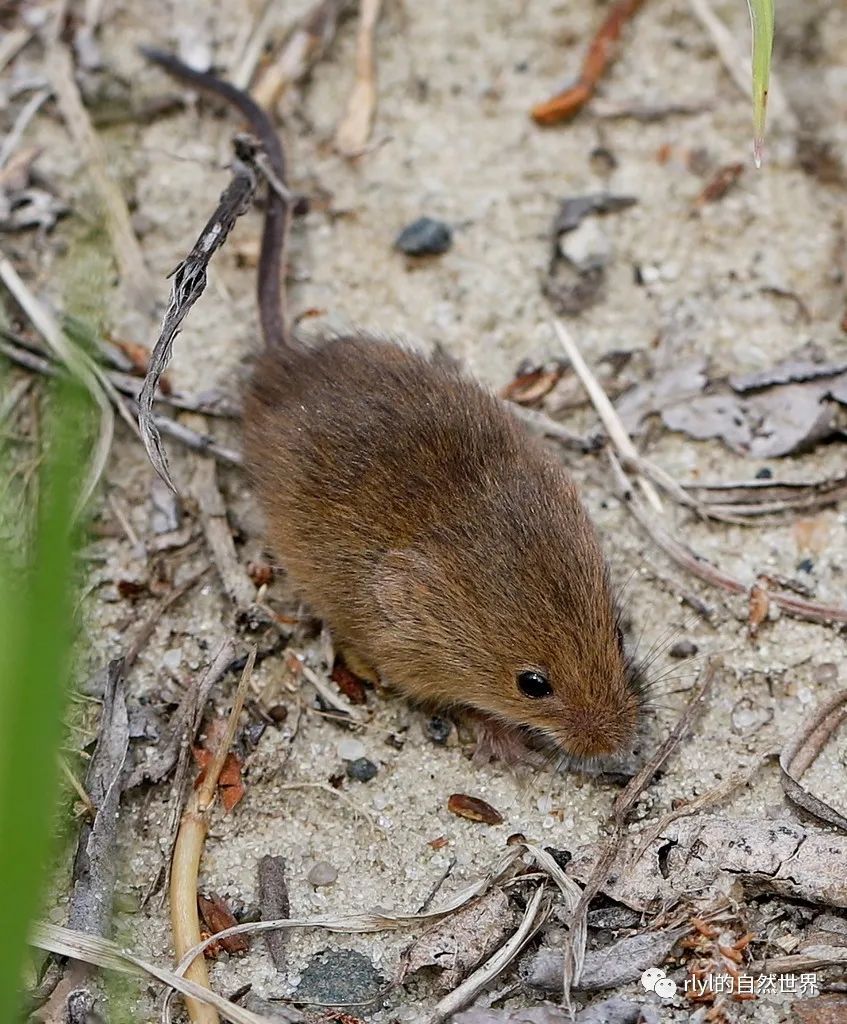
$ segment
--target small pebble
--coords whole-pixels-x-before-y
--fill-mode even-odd
[[[394,242],[394,247],[407,255],[416,256],[442,254],[450,248],[452,243],[452,230],[446,223],[429,217],[422,217],[403,228]]]
[[[439,745],[445,745],[449,739],[452,728],[452,723],[447,719],[438,716],[434,716],[428,720],[425,730],[427,737],[435,743]]]
[[[807,557],[801,560],[797,565],[797,570],[807,573],[811,573],[814,569],[814,563],[812,559]]]
[[[346,768],[347,775],[352,779],[365,783],[370,781],[375,777],[378,772],[378,768],[376,764],[366,758],[363,757],[347,763]]]
[[[694,655],[698,652],[698,647],[694,642],[688,639],[684,639],[675,643],[671,648],[669,652],[670,657],[678,659],[682,659],[690,657]]]
[[[337,743],[337,751],[340,758],[345,761],[355,761],[366,756],[367,751],[363,743],[359,740],[353,737],[345,737]]]
[[[172,671],[176,671],[179,667],[182,661],[183,655],[183,651],[181,647],[177,647],[166,650],[160,659],[166,668]]]
[[[823,685],[829,685],[837,683],[839,674],[837,665],[831,661],[817,665],[813,671],[813,677],[816,683]]]
[[[309,872],[306,880],[314,887],[325,887],[334,884],[338,877],[338,871],[333,865],[326,861],[318,861],[313,866]]]
[[[755,477],[757,479],[772,479],[773,473],[771,469],[767,467],[763,467],[756,472]]]
[[[281,704],[277,704],[268,709],[268,715],[276,724],[280,724],[286,721],[288,714],[288,709],[286,705]]]

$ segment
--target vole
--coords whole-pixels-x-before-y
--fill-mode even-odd
[[[285,198],[270,189],[259,269],[259,307],[266,347],[258,359],[245,401],[244,448],[247,467],[265,516],[270,544],[300,595],[332,630],[335,644],[354,673],[388,683],[418,702],[474,709],[498,723],[530,731],[566,754],[581,759],[618,752],[634,734],[641,702],[637,675],[624,647],[619,614],[599,540],[572,478],[541,442],[528,435],[503,402],[445,357],[429,357],[404,345],[364,332],[342,333],[310,344],[286,332],[280,300],[280,266],[286,220]],[[169,55],[145,49],[146,55],[176,77],[235,104],[259,139],[280,182],[286,177],[281,144],[269,116],[246,94],[208,73],[197,73]]]

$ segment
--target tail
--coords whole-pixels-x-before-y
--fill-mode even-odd
[[[266,349],[285,351],[292,347],[286,324],[282,281],[283,261],[291,203],[272,185],[268,192],[257,278],[257,298],[261,327]],[[223,99],[240,112],[263,147],[272,173],[280,184],[285,185],[286,164],[282,145],[270,116],[246,92],[208,72],[196,71],[172,55],[152,47],[141,46],[140,53],[176,79],[205,92]]]

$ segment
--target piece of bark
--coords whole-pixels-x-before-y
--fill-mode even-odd
[[[117,878],[118,859],[115,854],[119,809],[129,742],[129,724],[124,687],[124,659],[115,659],[109,666],[97,744],[86,778],[85,788],[96,808],[94,822],[84,822],[81,830],[73,872],[74,879],[68,927],[89,934],[108,937],[111,930],[112,904]]]
[[[734,819],[723,817],[702,816],[670,823],[636,860],[632,859],[641,847],[637,835],[624,844],[599,891],[633,909],[645,912],[684,898],[707,903],[732,892],[739,882],[748,893],[773,893],[819,905],[847,908],[847,837],[786,820]],[[600,852],[595,845],[577,851],[566,872],[579,881],[589,877]]]
[[[266,855],[261,858],[258,865],[258,901],[262,920],[278,920],[290,918],[290,901],[285,875],[285,861],[283,857]],[[287,970],[287,929],[265,932],[265,941],[275,966],[279,972]]]

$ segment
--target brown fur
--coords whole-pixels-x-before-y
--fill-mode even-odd
[[[472,707],[502,721],[538,729],[576,757],[588,757],[617,750],[634,732],[638,703],[616,635],[616,612],[598,539],[571,478],[542,446],[528,435],[499,400],[445,361],[427,358],[396,344],[360,334],[330,339],[312,348],[268,349],[258,360],[245,411],[246,459],[265,512],[271,545],[303,598],[330,625],[339,648],[356,669],[374,674],[421,702]],[[532,699],[519,692],[515,673],[534,666],[546,669],[555,693],[548,698]]]

